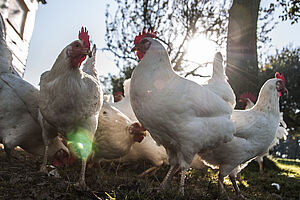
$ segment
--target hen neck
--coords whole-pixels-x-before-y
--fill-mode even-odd
[[[150,48],[141,61],[137,67],[144,71],[149,75],[152,77],[158,76],[168,78],[172,75],[176,75],[176,74],[173,70],[167,53],[165,50],[157,49],[150,47]]]
[[[253,108],[255,110],[272,114],[275,114],[279,116],[279,96],[277,92],[278,91],[264,91],[262,90],[259,95],[257,102]]]
[[[213,72],[211,80],[227,80],[227,76],[226,76],[224,68],[222,64],[223,63],[214,63],[213,70]]]
[[[80,77],[81,77],[82,70],[79,68],[73,68],[71,65],[70,60],[65,58],[65,57],[62,52],[56,60],[52,68],[51,67],[50,73],[49,75],[50,79],[55,79],[55,78],[63,75],[76,74]]]

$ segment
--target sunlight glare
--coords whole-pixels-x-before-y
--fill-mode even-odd
[[[190,41],[189,44],[186,57],[187,59],[201,64],[202,63],[209,62],[213,61],[213,58],[216,51],[216,47],[215,43],[207,39],[206,39],[204,35],[202,35],[200,36],[195,38]]]
[[[92,151],[93,142],[92,137],[89,131],[83,128],[79,127],[69,132],[66,137],[67,141],[67,144],[70,149],[77,158],[85,160],[88,158]]]
[[[215,53],[216,53],[216,44],[210,40],[206,39],[205,35],[201,35],[191,40],[188,47],[187,52],[185,59],[196,63],[202,64],[213,61]],[[199,68],[196,72],[202,75],[207,75],[211,76],[212,74],[212,66],[210,63],[207,67]],[[202,78],[198,77],[188,76],[187,78],[196,82],[201,83],[202,83],[209,79],[210,78]],[[186,70],[191,70],[196,67],[193,67]]]

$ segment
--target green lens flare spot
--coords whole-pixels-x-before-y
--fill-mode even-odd
[[[84,145],[81,143],[77,143],[78,148],[80,149],[84,149]]]
[[[76,130],[68,133],[66,139],[67,137],[67,143],[69,147],[73,153],[77,158],[86,160],[89,156],[91,153],[93,144],[92,142],[92,138],[88,130],[81,128],[77,128]]]

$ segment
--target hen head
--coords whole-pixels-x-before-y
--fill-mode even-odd
[[[275,78],[279,79],[276,83],[276,88],[279,94],[280,97],[284,91],[285,92],[287,91],[285,85],[285,81],[286,83],[284,75],[282,73],[281,75],[277,72],[276,71]]]
[[[56,167],[62,167],[71,165],[75,162],[76,158],[71,152],[70,154],[62,149],[60,149],[60,150],[56,152],[53,158],[52,164]]]
[[[149,38],[156,38],[156,34],[158,34],[152,30],[149,29],[147,33],[145,29],[143,29],[142,33],[138,33],[140,34],[136,36],[134,40],[134,45],[135,45],[131,51],[133,52],[136,51],[136,53],[139,59],[142,60],[146,52],[149,48],[151,45],[151,40],[150,42]]]
[[[69,45],[67,50],[66,53],[68,58],[70,58],[71,64],[74,69],[79,68],[82,62],[85,60],[86,56],[91,54],[90,47],[89,37],[87,29],[82,27],[81,30],[78,36],[79,38],[80,39],[73,42]]]
[[[256,97],[251,93],[245,92],[241,94],[239,100],[239,102],[241,102],[243,110],[244,108],[245,110],[245,106],[246,107],[249,100],[254,103],[256,102]]]
[[[121,91],[117,91],[114,95],[114,102],[118,102],[122,100],[123,98],[122,92]]]
[[[52,162],[52,165],[56,167],[61,167],[68,166],[72,165],[75,161],[76,160],[76,156],[71,152],[69,148],[70,148],[67,144],[67,143],[65,139],[61,137],[57,137],[67,149],[60,149],[54,154]]]
[[[146,129],[138,122],[136,122],[134,123],[129,126],[129,131],[131,135],[132,133],[133,137],[134,142],[140,142],[138,143],[142,142],[142,141],[146,135]]]

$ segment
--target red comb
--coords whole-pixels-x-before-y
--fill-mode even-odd
[[[256,97],[251,93],[245,92],[240,95],[240,99],[245,99],[246,100],[247,98],[250,99],[254,104],[256,100]]]
[[[146,32],[145,27],[142,32],[143,33],[138,33],[140,34],[136,36],[134,40],[134,44],[135,44],[141,41],[143,38],[148,37],[155,38],[157,33],[156,31],[155,33],[153,29],[148,29],[148,32]]]
[[[86,28],[87,27],[82,27],[81,30],[78,35],[78,38],[83,41],[84,45],[89,48],[90,48],[90,45],[88,32]]]
[[[282,80],[284,85],[285,85],[286,81],[285,82],[285,78],[283,74],[279,75],[281,74],[277,72],[276,71],[275,78],[281,79]]]

